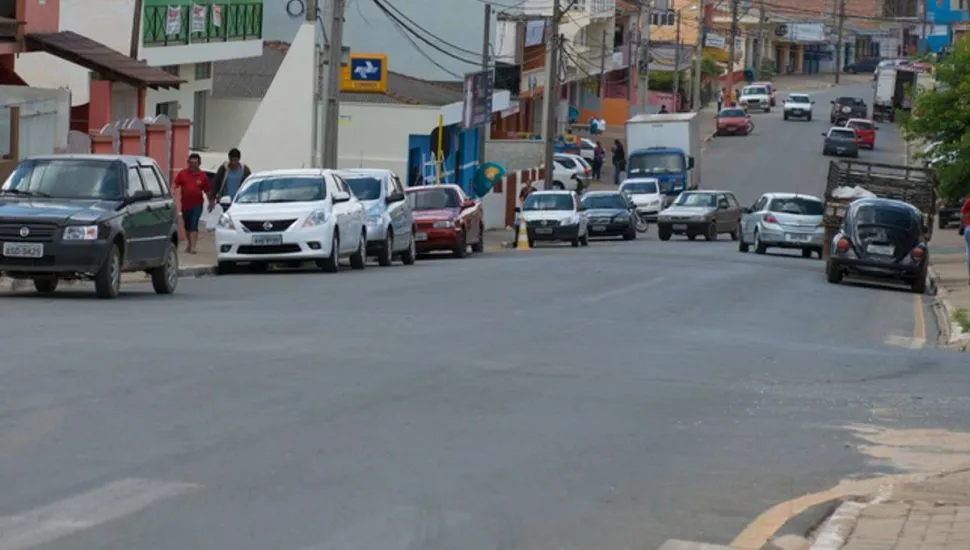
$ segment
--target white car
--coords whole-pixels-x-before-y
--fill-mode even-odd
[[[555,157],[553,160],[553,188],[560,190],[576,190],[581,180],[578,175],[577,167],[569,168],[563,164],[564,163]]]
[[[298,263],[313,261],[325,272],[338,272],[340,258],[349,258],[352,269],[365,269],[367,239],[364,207],[334,170],[325,169],[291,169],[253,173],[243,184],[233,198],[223,197],[219,203],[226,209],[216,226],[215,239],[219,272],[226,273],[237,263],[249,263],[252,269],[262,271],[271,263]]]
[[[569,241],[573,247],[587,246],[589,234],[588,218],[577,194],[572,191],[554,190],[556,191],[536,191],[529,195],[519,210],[521,218],[526,222],[529,246],[532,247],[536,241]]]
[[[406,199],[402,183],[394,171],[383,169],[346,169],[338,171],[338,175],[363,205],[365,210],[368,256],[375,256],[380,266],[390,266],[398,256],[405,265],[414,265],[416,257],[416,246],[414,240],[414,229],[415,223],[411,206]]]
[[[808,121],[812,121],[814,102],[808,94],[789,94],[783,104],[783,116],[784,120],[788,120],[792,118],[803,118]]]
[[[637,213],[646,220],[652,221],[656,221],[659,213],[665,205],[665,196],[661,191],[659,180],[656,178],[631,178],[623,181],[619,187],[619,191],[627,195],[636,207]]]
[[[554,159],[565,167],[574,171],[581,181],[582,180],[591,178],[592,171],[591,164],[579,155],[563,153],[555,153]]]
[[[771,102],[770,91],[767,86],[761,85],[751,85],[743,88],[738,102],[738,106],[748,109],[760,109],[767,113],[771,111],[770,100]]]
[[[588,138],[580,138],[580,151],[579,155],[586,161],[591,162],[594,160],[595,154],[596,142]]]
[[[803,257],[808,258],[815,252],[821,259],[824,236],[824,229],[822,222],[824,203],[819,197],[787,193],[768,193],[759,198],[752,207],[743,209],[739,245],[739,252],[747,252],[752,246],[757,254],[764,254],[770,248],[795,249],[800,250]]]

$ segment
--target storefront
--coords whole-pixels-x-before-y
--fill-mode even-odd
[[[830,47],[825,40],[824,31],[824,25],[820,23],[791,23],[780,25],[776,30],[775,53],[780,74],[807,74],[816,73],[826,70],[826,59],[831,60],[831,52]]]

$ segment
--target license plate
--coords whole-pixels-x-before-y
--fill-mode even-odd
[[[536,234],[550,234],[552,233],[552,229],[550,228],[536,228],[535,231]]]
[[[595,232],[601,232],[606,231],[606,226],[602,225],[596,225],[591,228]]]
[[[257,246],[267,246],[282,245],[282,235],[254,235],[252,238],[252,245]]]
[[[428,238],[426,233],[415,233],[414,237],[415,241],[427,241],[427,237]]]
[[[811,237],[807,235],[790,234],[786,234],[786,240],[790,242],[807,242],[811,240]]]
[[[895,247],[888,245],[879,245],[871,244],[867,246],[867,251],[872,254],[891,256],[895,253]]]
[[[844,153],[846,150],[846,148],[840,147],[838,149],[837,147],[837,152],[840,153]]]
[[[44,248],[43,244],[34,244],[14,243],[8,242],[3,244],[3,256],[7,257],[24,258],[42,258],[44,254]]]
[[[737,128],[735,127],[729,127],[728,130],[730,132],[736,132],[737,130]]]
[[[802,111],[798,109],[796,109],[791,112],[796,115],[801,115],[802,113]]]
[[[684,231],[688,228],[686,224],[673,224],[672,229],[675,231]]]

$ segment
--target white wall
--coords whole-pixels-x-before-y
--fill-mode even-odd
[[[495,41],[496,61],[513,64],[517,64],[518,50],[518,38],[517,33],[519,24],[515,21],[497,21]]]
[[[209,151],[218,152],[226,152],[233,147],[237,147],[250,124],[260,104],[260,99],[242,98],[210,98],[208,104],[206,126],[206,146]],[[241,151],[245,157],[247,152]]]

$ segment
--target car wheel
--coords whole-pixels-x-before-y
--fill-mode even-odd
[[[565,188],[564,184],[558,181],[554,181],[552,187],[553,189],[560,190],[565,190]]]
[[[268,268],[268,262],[251,262],[248,266],[249,270],[254,273],[263,273],[267,272]]]
[[[812,116],[810,113],[806,118],[807,121],[810,122],[812,121]]]
[[[764,110],[765,113],[769,113],[771,112],[771,108],[769,107]]]
[[[835,267],[830,260],[826,265],[826,271],[827,281],[832,284],[837,284],[841,282],[843,275],[841,271]]]
[[[233,272],[235,268],[235,262],[217,262],[216,269],[216,275],[225,275],[229,274]]]
[[[579,241],[581,246],[585,247],[589,245],[589,240],[588,229],[587,231],[584,235],[580,237],[580,241]]]
[[[803,249],[802,249],[801,253],[803,258],[810,259],[812,255],[812,249],[807,248]]]
[[[627,240],[627,241],[636,239],[637,233],[635,225],[631,225],[629,228],[623,235],[623,240]]]
[[[409,245],[407,250],[401,254],[401,260],[404,265],[413,265],[416,261],[417,254],[416,253],[416,246],[413,234],[413,231],[409,239]]]
[[[94,277],[95,289],[97,297],[103,299],[111,299],[116,297],[120,294],[121,276],[121,253],[118,245],[113,245],[110,250],[102,265],[96,273]]]
[[[528,238],[528,247],[531,249],[535,247],[535,240],[532,238]]]
[[[744,240],[743,235],[741,235],[741,237],[738,241],[738,251],[741,253],[746,253],[750,250],[748,245]]]
[[[453,249],[453,253],[455,257],[459,258],[463,258],[467,256],[468,251],[467,240],[467,231],[462,230],[460,239],[460,243]]]
[[[942,230],[947,228],[948,224],[943,218],[938,218],[938,228]]]
[[[735,229],[729,233],[730,237],[733,241],[739,241],[740,223],[738,223],[735,227]]]
[[[331,253],[329,257],[316,260],[317,266],[323,271],[329,273],[337,273],[339,270],[339,237],[335,231],[332,238],[331,249]]]
[[[571,239],[570,243],[572,247],[579,247],[580,243],[580,238],[578,233],[576,237]]]
[[[757,229],[754,234],[754,241],[755,253],[761,255],[765,254],[767,250],[767,246],[761,241],[760,236]]]
[[[478,242],[474,243],[471,248],[473,253],[484,253],[485,249],[484,244],[484,236],[485,230],[483,225],[479,225],[479,238]]]
[[[366,232],[362,231],[359,237],[358,247],[350,258],[351,268],[355,270],[362,270],[366,268]]]
[[[783,120],[787,121],[788,119],[789,121],[789,116],[787,113],[783,115]]]
[[[706,241],[716,241],[718,238],[718,234],[716,222],[712,221],[709,225],[706,232],[704,236]]]
[[[920,294],[924,294],[926,291],[926,281],[927,275],[925,267],[920,272],[920,274],[912,281],[911,285],[911,289],[913,293]],[[926,260],[924,260],[924,267],[926,264]]]
[[[175,292],[177,286],[179,275],[178,256],[175,243],[169,242],[166,252],[163,265],[152,270],[151,275],[152,284],[154,291],[158,294],[171,294]]]
[[[378,264],[383,267],[391,266],[393,261],[394,239],[393,234],[390,228],[388,227],[382,248],[378,256]]]
[[[35,288],[37,292],[42,293],[51,293],[55,291],[58,285],[59,280],[55,277],[53,278],[42,278],[34,279],[33,282]]]
[[[658,238],[662,241],[669,241],[671,237],[671,232],[669,228],[665,228],[661,226],[658,229]]]

